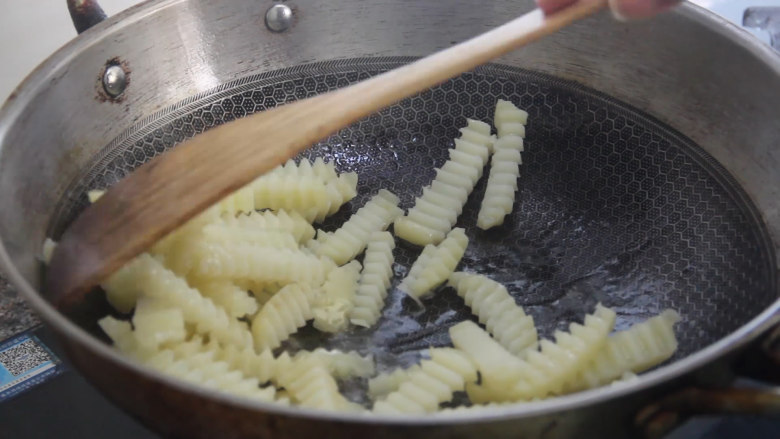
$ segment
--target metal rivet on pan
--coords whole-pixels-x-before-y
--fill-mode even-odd
[[[293,19],[293,13],[291,8],[285,4],[277,3],[270,7],[266,12],[265,21],[266,27],[273,32],[283,32],[291,27]]]
[[[107,66],[104,72],[102,80],[104,91],[110,96],[114,98],[118,97],[124,92],[127,85],[127,77],[125,72],[121,66],[115,64]]]

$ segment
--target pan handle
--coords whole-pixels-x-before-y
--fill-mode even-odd
[[[79,34],[106,19],[107,17],[105,13],[96,0],[67,0],[68,9],[75,28]]]
[[[689,387],[661,398],[640,410],[634,421],[647,439],[656,439],[661,438],[691,417],[701,415],[718,415],[745,414],[777,416],[780,412],[780,373],[780,324],[776,326],[754,346],[748,349],[737,361],[734,366],[734,373],[752,380],[762,381],[768,384],[757,388],[737,387],[715,389],[709,388]]]

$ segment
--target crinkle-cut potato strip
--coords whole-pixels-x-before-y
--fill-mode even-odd
[[[479,320],[503,347],[513,354],[522,358],[526,352],[537,348],[538,336],[533,317],[526,314],[521,306],[517,305],[514,299],[503,285],[483,275],[460,272],[456,272],[450,276],[449,285],[455,288],[458,295],[462,298]]]
[[[488,154],[492,153],[493,144],[496,140],[496,136],[490,134],[490,125],[484,122],[472,119],[467,119],[467,123],[466,126],[459,129],[460,134],[460,138],[455,140],[460,140],[472,143],[473,144],[485,144],[488,148]]]
[[[221,307],[227,312],[229,316],[236,318],[255,314],[258,310],[258,304],[254,297],[246,290],[229,281],[223,280],[211,280],[195,283],[193,286],[199,290],[203,296],[210,298],[216,304]]]
[[[525,111],[521,110],[509,101],[498,100],[494,115],[494,124],[498,131],[498,140],[494,143],[489,177],[477,220],[477,226],[484,230],[503,224],[505,216],[511,213],[515,199],[515,194],[518,188],[519,167],[522,162],[521,153],[524,148],[525,125],[528,115]]]
[[[354,351],[327,350],[323,348],[318,348],[312,351],[299,351],[294,357],[295,360],[300,360],[308,356],[315,356],[319,358],[334,378],[339,379],[345,379],[355,377],[366,378],[375,374],[375,363],[372,355],[363,356]]]
[[[247,218],[222,219],[192,231],[171,245],[167,246],[164,256],[169,267],[178,274],[186,276],[195,271],[198,277],[230,277],[233,269],[244,267],[248,264],[261,262],[257,259],[280,250],[281,257],[277,260],[277,265],[295,257],[304,258],[308,255],[300,251],[295,235],[285,230],[279,230],[242,227],[238,225],[242,222],[263,224],[266,220],[254,221],[261,216],[248,219],[252,216],[243,216]],[[287,281],[295,280],[287,269]],[[295,224],[290,224],[290,227],[300,227]],[[275,269],[275,273],[285,273]],[[254,251],[253,255],[246,254]],[[305,230],[301,233],[309,234]]]
[[[463,228],[455,228],[448,233],[446,238],[436,246],[430,245],[426,246],[421,254],[411,267],[407,276],[401,283],[398,288],[413,298],[418,300],[438,286],[444,283],[454,271],[464,254],[469,241]]]
[[[187,334],[182,310],[157,299],[142,297],[137,301],[132,319],[133,333],[136,338],[137,344],[141,349],[157,349],[161,344],[181,342],[186,338]]]
[[[336,204],[339,208],[346,201],[336,187],[323,184],[319,178],[313,177],[304,177],[275,173],[268,173],[230,195],[219,202],[218,209],[221,214],[236,215],[263,209],[294,211],[299,213],[310,222],[316,219],[324,219]]]
[[[525,131],[524,127],[527,123],[528,115],[526,111],[520,109],[510,101],[498,99],[494,113],[494,125],[497,129],[499,139],[500,138],[507,135],[518,135],[525,138]]]
[[[291,358],[286,352],[279,355],[278,362],[277,385],[287,390],[293,401],[302,407],[312,408],[330,411],[349,411],[356,410],[356,406],[348,401],[339,391],[337,383],[329,371],[322,358],[316,355],[310,355],[299,358]]]
[[[490,135],[490,126],[485,123],[469,119],[467,127],[461,130],[462,134],[461,138],[455,140],[455,148],[450,150],[450,159],[440,168],[436,170],[436,176],[431,185],[423,189],[423,195],[417,198],[414,205],[405,216],[398,218],[394,224],[395,235],[413,244],[424,246],[430,244],[439,244],[454,225],[477,181],[481,178],[484,166],[487,162],[494,139]]]
[[[165,266],[178,275],[186,277],[192,273],[201,260],[208,255],[208,253],[213,246],[220,246],[220,244],[215,242],[208,242],[204,239],[203,232],[202,227],[180,235],[165,246],[155,250],[160,253],[151,253],[165,261]]]
[[[310,223],[297,212],[288,212],[284,210],[275,211],[267,210],[262,211],[255,211],[245,214],[241,214],[236,216],[230,215],[222,215],[215,223],[226,227],[253,232],[271,231],[278,232],[286,232],[294,236],[295,240],[300,244],[308,241],[314,238],[315,234],[315,229]]]
[[[317,301],[321,291],[306,284],[289,284],[276,293],[260,310],[252,320],[251,326],[255,349],[259,351],[277,348],[308,321],[313,318],[313,306]]]
[[[378,321],[385,303],[387,292],[392,283],[395,242],[393,236],[388,232],[374,232],[369,238],[363,262],[363,266],[354,300],[354,306],[350,312],[350,322],[354,325],[365,327],[371,327]]]
[[[273,386],[260,387],[259,379],[245,377],[241,371],[233,369],[224,361],[217,361],[214,357],[214,352],[207,351],[179,358],[171,349],[165,349],[143,361],[146,365],[171,376],[234,395],[270,402],[274,400],[275,390]]]
[[[203,227],[201,239],[205,242],[221,244],[251,244],[263,247],[282,249],[299,249],[299,244],[294,235],[288,232],[275,230],[249,230],[232,227],[224,224],[216,223],[214,224],[208,224]]]
[[[200,232],[205,225],[213,222],[219,219],[219,210],[212,206],[196,216],[168,234],[152,246],[149,252],[154,255],[167,257],[172,252],[179,246],[194,239]]]
[[[382,373],[368,380],[368,396],[375,401],[381,400],[387,397],[387,395],[397,390],[403,382],[408,381],[408,375],[419,368],[419,363],[408,368],[397,368],[390,372]]]
[[[136,337],[133,331],[132,325],[129,321],[121,320],[109,315],[102,318],[97,323],[103,331],[112,341],[115,348],[122,353],[133,359],[141,360],[150,356],[156,353],[157,349],[152,349],[140,346]]]
[[[215,341],[207,346],[203,345],[199,336],[190,341],[173,343],[171,348],[145,347],[139,344],[139,338],[132,329],[131,323],[108,316],[98,322],[103,331],[110,337],[119,351],[155,369],[171,376],[236,395],[273,402],[275,391],[274,386],[259,387],[277,373],[273,357],[268,350],[259,355],[255,354],[251,347],[239,350],[234,346],[222,347]]]
[[[512,390],[517,400],[527,400],[535,398],[543,398],[551,394],[556,394],[560,393],[565,383],[578,373],[581,368],[596,356],[606,343],[607,336],[612,329],[615,321],[615,312],[599,304],[594,313],[587,315],[583,324],[571,323],[569,327],[569,332],[555,331],[555,343],[548,340],[541,340],[541,351],[530,351],[525,360],[520,360],[523,365],[521,377]]]
[[[566,393],[604,385],[621,378],[626,372],[639,373],[659,364],[671,357],[676,350],[678,344],[674,331],[674,325],[681,320],[678,313],[672,310],[666,310],[659,315],[642,322],[635,324],[628,329],[614,334],[608,338],[603,348],[590,363],[584,366],[571,381],[563,387]]]
[[[265,175],[260,177],[252,184],[248,185],[246,189],[252,188],[256,190],[258,186],[267,186],[268,181],[276,181],[280,178],[288,180],[300,179],[305,180],[318,180],[320,185],[335,189],[340,195],[343,201],[339,204],[334,204],[326,215],[335,213],[343,202],[350,200],[356,195],[358,179],[357,174],[353,172],[339,174],[332,163],[327,163],[321,158],[317,158],[313,163],[304,158],[298,164],[292,159],[272,170]],[[232,202],[240,206],[245,203],[241,199],[249,199],[248,195],[242,195],[240,192],[236,194],[238,199]],[[247,190],[243,192],[247,194],[253,191]],[[321,221],[324,215],[316,220]],[[256,195],[255,200],[260,201]]]
[[[215,360],[227,363],[231,368],[242,372],[246,377],[255,378],[262,384],[275,379],[277,372],[277,360],[269,350],[264,350],[257,354],[252,346],[241,348],[232,345],[224,346],[213,339],[206,343],[201,336],[195,336],[189,340],[175,345],[170,348],[178,357],[186,357],[206,352],[212,352]]]
[[[330,271],[326,280],[322,286],[322,293],[313,307],[313,326],[323,332],[334,333],[346,330],[349,324],[348,315],[352,309],[360,275],[361,265],[358,261],[354,260],[347,264]]]
[[[474,364],[468,356],[459,350],[448,348],[436,348],[429,350],[431,359],[421,361],[419,368],[409,372],[405,380],[396,391],[391,392],[385,399],[375,402],[372,410],[377,413],[390,414],[421,414],[434,412],[438,409],[440,403],[450,401],[453,397],[454,392],[464,390],[467,382],[474,382],[477,378],[477,370]]]
[[[313,169],[303,170],[291,163],[286,166],[281,166],[262,176],[220,201],[218,205],[219,212],[230,214],[247,213],[257,210],[265,209],[294,211],[299,213],[310,222],[314,221],[321,222],[329,215],[336,212],[341,206],[356,195],[357,174],[348,174],[343,177],[330,178],[319,169],[316,173]],[[310,162],[305,161],[304,168],[311,168]]]
[[[399,290],[404,292],[411,297],[418,299],[417,295],[422,296],[425,289],[417,279],[421,273],[431,265],[435,263],[438,253],[437,246],[433,244],[428,244],[423,249],[420,254],[415,260],[407,273],[406,277],[399,283],[398,288]],[[415,290],[415,291],[419,290],[418,294],[413,293],[412,284],[417,284]]]
[[[300,282],[318,285],[323,283],[329,271],[336,267],[330,259],[312,255],[300,250],[284,249],[277,249],[250,244],[233,244],[201,243],[193,249],[193,266],[190,272],[193,277],[200,278],[235,280],[248,280],[285,283]]]
[[[130,313],[134,308],[138,299],[143,292],[138,287],[135,275],[138,269],[132,270],[129,266],[137,260],[146,256],[142,255],[124,266],[101,284],[101,288],[105,291],[107,300],[112,307],[121,313],[126,314]]]
[[[43,246],[42,244],[41,259],[45,265],[49,265],[54,251],[57,247],[58,243],[51,239],[47,237],[44,241]]]
[[[484,196],[477,218],[477,225],[480,229],[485,230],[503,224],[505,216],[512,212],[518,187],[517,181],[520,175],[519,167],[522,163],[521,152],[523,148],[523,140],[520,136],[508,135],[498,139],[494,146],[495,152],[492,157],[490,171]]]
[[[314,246],[311,247],[315,254],[331,258],[337,265],[342,265],[358,256],[366,247],[372,233],[385,230],[396,218],[402,214],[402,210],[398,207],[399,201],[398,197],[389,191],[382,189],[354,214],[337,230],[331,234],[319,232]]]
[[[285,231],[291,233],[299,244],[314,238],[314,229],[309,223],[313,218],[308,220],[295,211],[287,211],[282,207],[273,209],[277,211],[256,212],[255,209],[277,206],[262,206],[255,202],[256,193],[269,190],[260,184],[260,189],[248,187],[243,188],[216,205],[208,209],[165,237],[152,247],[151,253],[159,255],[168,255],[179,246],[184,245],[182,252],[186,253],[193,240],[205,231],[205,238],[215,234],[211,241],[230,242],[237,241],[252,242],[266,246],[293,248],[288,239],[277,236]],[[322,206],[316,204],[306,205],[307,196],[318,196],[306,191],[305,181],[298,183],[285,183],[294,197],[286,201],[292,203],[298,200],[302,210],[317,209],[322,213]],[[346,201],[339,201],[337,205],[327,205],[336,210]],[[341,200],[342,195],[330,197]],[[178,274],[186,274],[173,267]],[[317,182],[310,182],[310,186],[316,186]],[[241,231],[250,233],[242,235]],[[322,190],[316,188],[314,192]]]
[[[514,400],[512,387],[520,378],[524,366],[519,358],[508,351],[476,324],[470,321],[464,321],[450,327],[449,332],[452,342],[455,347],[468,355],[477,366],[481,377],[480,383],[468,383],[466,389],[472,403],[503,402]]]
[[[335,187],[346,201],[356,197],[358,178],[357,173],[353,172],[338,174],[332,162],[325,162],[320,156],[312,162],[305,158],[301,159],[297,165],[293,159],[289,160],[283,165],[276,168],[271,172],[275,172],[300,176],[320,178],[324,184],[331,185]],[[329,213],[332,214],[339,210],[337,206],[334,211],[333,207]]]
[[[181,309],[185,322],[192,324],[196,332],[213,337],[225,344],[231,344],[241,347],[250,345],[252,337],[242,324],[228,315],[222,308],[214,304],[211,299],[203,297],[198,290],[190,287],[184,279],[165,267],[160,261],[148,254],[142,254],[124,266],[108,279],[103,286],[111,303],[115,306],[116,298],[133,298],[133,307],[138,297],[150,297]],[[127,312],[122,310],[117,307],[118,311]],[[123,302],[126,306],[128,302]]]

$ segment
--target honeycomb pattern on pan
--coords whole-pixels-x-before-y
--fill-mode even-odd
[[[515,208],[503,226],[484,233],[474,226],[485,183],[484,177],[469,200],[457,224],[467,229],[471,242],[461,269],[484,273],[505,284],[516,299],[535,317],[541,333],[546,335],[574,320],[580,320],[599,301],[619,311],[618,329],[672,306],[685,318],[678,328],[682,357],[721,338],[753,318],[776,299],[771,254],[762,227],[729,178],[698,147],[636,111],[580,86],[508,67],[488,66],[457,78],[363,120],[321,142],[304,154],[334,160],[341,171],[357,171],[360,176],[359,197],[325,224],[325,229],[334,229],[381,187],[400,195],[404,208],[408,208],[447,157],[447,150],[467,117],[489,121],[497,98],[508,99],[530,112],[526,147]],[[360,61],[319,65],[246,79],[194,99],[140,125],[112,145],[85,177],[75,184],[58,223],[61,228],[83,204],[85,189],[105,187],[170,146],[218,124],[283,103],[310,96],[361,80],[400,63]],[[373,351],[384,366],[401,363],[417,349],[448,343],[447,326],[471,316],[453,290],[443,289],[425,303],[423,310],[394,290],[378,327],[329,338],[304,330],[293,343],[304,348],[322,342],[337,347]],[[396,252],[396,285],[420,250],[401,241]]]

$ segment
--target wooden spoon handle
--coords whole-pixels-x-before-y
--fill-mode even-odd
[[[64,233],[54,254],[46,278],[46,292],[62,308],[77,303],[83,295],[128,261],[148,248],[160,238],[220,199],[297,154],[317,141],[374,112],[440,83],[553,32],[604,7],[608,0],[584,0],[547,18],[539,8],[472,39],[407,65],[345,88],[242,118],[212,129],[189,140],[145,164],[111,188],[93,205],[84,211]]]

